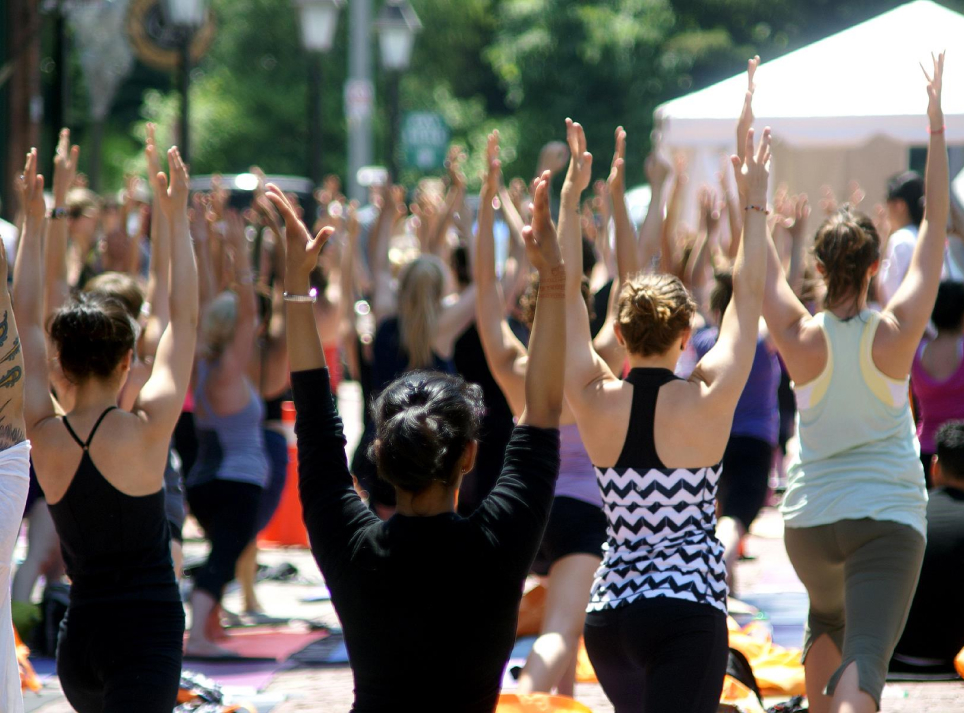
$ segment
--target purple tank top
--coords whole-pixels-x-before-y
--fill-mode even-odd
[[[602,500],[592,463],[586,451],[576,424],[560,425],[560,470],[555,489],[555,497],[570,497],[602,508]]]
[[[918,401],[920,413],[917,428],[917,432],[922,452],[932,455],[936,449],[934,439],[939,428],[948,421],[964,418],[964,340],[958,350],[962,358],[958,369],[946,380],[938,381],[927,372],[922,363],[922,354],[928,342],[926,339],[919,348],[915,356],[911,372],[911,383],[914,394]]]

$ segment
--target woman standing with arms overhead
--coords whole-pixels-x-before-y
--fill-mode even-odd
[[[566,364],[566,396],[594,464],[608,522],[608,544],[593,586],[585,628],[586,647],[598,677],[616,712],[677,713],[712,713],[717,708],[727,661],[726,592],[723,548],[715,536],[715,499],[721,459],[728,441],[731,421],[754,357],[764,284],[766,212],[770,134],[767,129],[754,156],[752,131],[748,133],[745,163],[736,167],[748,189],[744,233],[734,265],[734,294],[723,318],[717,344],[702,359],[687,382],[675,377],[673,372],[690,336],[695,304],[677,277],[662,274],[636,275],[621,289],[615,328],[632,368],[625,381],[618,379],[592,348],[587,313],[576,280],[567,272],[567,331],[571,335]],[[572,123],[576,144],[562,197],[559,231],[567,260],[579,250],[579,197],[590,181],[591,161],[581,126]]]
[[[197,327],[197,275],[187,220],[188,173],[175,148],[168,153],[171,175],[170,187],[164,179],[161,203],[173,229],[171,275],[177,277],[178,289],[171,290],[170,321],[160,339],[152,374],[140,393],[135,413],[117,409],[118,398],[129,371],[136,339],[136,327],[121,304],[110,298],[85,295],[59,309],[50,320],[49,335],[64,375],[74,383],[74,406],[66,416],[58,416],[48,380],[46,337],[41,321],[44,283],[42,273],[43,198],[35,195],[28,201],[29,218],[15,269],[14,296],[20,312],[25,378],[25,418],[27,434],[35,445],[34,463],[60,537],[72,585],[70,602],[60,635],[57,657],[58,674],[69,703],[80,713],[170,712],[175,703],[181,668],[184,618],[170,553],[170,535],[165,513],[163,476],[170,439],[189,385]],[[36,152],[31,152],[25,172],[27,190],[43,181],[36,173]]]
[[[791,468],[782,510],[786,524],[785,541],[790,560],[811,598],[804,654],[808,699],[814,713],[877,711],[889,660],[903,628],[917,583],[926,537],[926,491],[908,396],[908,374],[934,305],[941,274],[949,204],[948,169],[941,96],[944,53],[933,61],[933,76],[926,73],[930,138],[926,173],[925,214],[908,272],[882,314],[867,310],[867,286],[880,265],[880,240],[868,220],[843,208],[826,220],[817,232],[814,248],[818,269],[828,288],[823,311],[812,317],[789,288],[774,246],[770,246],[764,317],[795,385],[801,452]]]
[[[412,371],[388,385],[373,407],[377,434],[372,448],[379,474],[395,487],[398,511],[384,523],[366,507],[354,490],[345,455],[345,440],[330,388],[328,371],[311,310],[308,279],[330,228],[312,239],[281,193],[269,186],[269,197],[286,217],[288,342],[297,419],[300,494],[313,553],[323,573],[345,633],[355,681],[355,711],[410,710],[425,696],[421,676],[427,660],[435,661],[433,696],[445,710],[491,713],[497,704],[503,669],[513,645],[522,585],[533,559],[548,517],[559,464],[559,422],[565,349],[565,272],[548,209],[549,172],[538,182],[534,223],[524,233],[528,256],[543,280],[530,341],[525,410],[507,448],[505,467],[494,489],[468,519],[455,514],[455,502],[460,479],[473,466],[483,405],[479,388],[451,375],[425,371]]]
[[[0,346],[0,708],[6,713],[21,713],[24,709],[14,633],[11,618],[11,566],[29,486],[29,467],[30,445],[25,436],[23,362],[20,339],[8,289],[8,266],[5,248],[0,242]],[[33,230],[37,221],[43,221],[44,202],[42,181],[34,180],[31,186],[24,186],[21,195],[26,201],[21,204],[24,209],[37,208],[26,214]]]

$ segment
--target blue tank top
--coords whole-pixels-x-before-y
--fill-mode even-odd
[[[266,456],[262,424],[264,415],[264,407],[259,395],[245,378],[245,384],[250,393],[247,405],[239,411],[228,415],[216,415],[206,394],[206,388],[212,365],[203,359],[198,363],[197,382],[195,389],[195,422],[198,438],[198,453],[197,458],[186,480],[187,487],[194,487],[216,480],[225,480],[253,484],[264,488],[269,476],[269,464]]]

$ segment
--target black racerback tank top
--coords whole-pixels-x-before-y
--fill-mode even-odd
[[[624,380],[634,386],[627,437],[615,467],[641,469],[666,468],[657,453],[654,434],[656,406],[660,388],[667,383],[679,379],[671,370],[659,368],[633,368]]]
[[[82,459],[64,496],[49,508],[59,536],[66,569],[72,581],[70,605],[93,602],[133,600],[163,602],[180,601],[170,551],[170,533],[165,511],[164,487],[155,493],[139,497],[124,494],[105,479],[90,457],[89,447],[104,418],[117,407],[110,407],[99,417],[86,442],[81,440],[64,416],[63,423],[72,437],[83,450]]]

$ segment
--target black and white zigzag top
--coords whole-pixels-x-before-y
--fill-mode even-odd
[[[722,545],[716,538],[715,502],[721,466],[692,469],[667,469],[657,455],[654,437],[654,417],[659,388],[677,377],[666,369],[633,369],[625,380],[634,386],[632,409],[624,448],[615,466],[606,469],[596,468],[597,480],[602,494],[608,522],[607,542],[602,563],[596,574],[588,610],[597,611],[625,606],[641,598],[666,597],[707,604],[725,612],[727,593]]]

